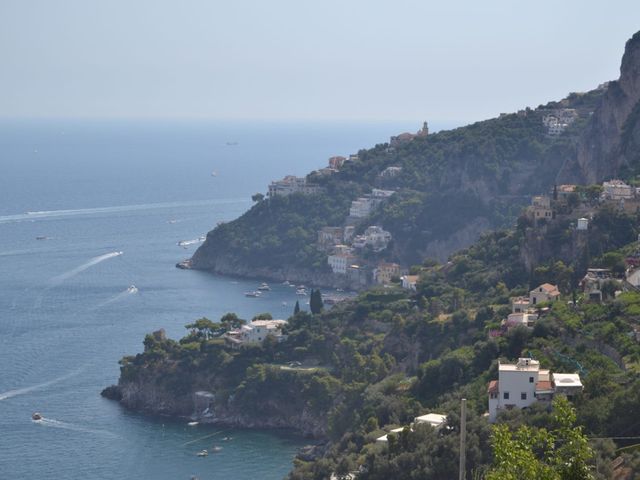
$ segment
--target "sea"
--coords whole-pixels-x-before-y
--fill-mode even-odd
[[[288,318],[297,299],[292,288],[278,284],[258,299],[243,296],[260,282],[174,268],[176,263],[192,255],[204,235],[218,223],[236,218],[252,206],[251,194],[266,191],[268,183],[287,174],[302,175],[325,165],[329,156],[350,154],[388,140],[389,135],[421,127],[409,122],[391,123],[144,120],[0,120],[0,479],[281,479],[290,471],[297,449],[310,442],[292,432],[221,428],[214,425],[190,426],[184,421],[133,413],[100,396],[101,389],[118,381],[120,358],[142,352],[144,335],[161,328],[176,340],[186,333],[184,325],[203,316],[216,320],[229,311],[248,319],[265,311],[277,318]],[[221,445],[222,449],[205,457],[196,456],[197,451]],[[33,412],[41,412],[42,421],[32,421]]]

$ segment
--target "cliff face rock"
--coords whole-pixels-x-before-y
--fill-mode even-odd
[[[629,140],[640,137],[640,124],[637,119],[640,97],[640,31],[627,42],[621,64],[619,80],[610,82],[606,92],[581,136],[577,146],[577,155],[564,164],[558,176],[558,183],[595,183],[617,175],[622,167],[627,166],[634,160],[634,152],[629,149]]]
[[[147,378],[130,381],[120,381],[117,386],[106,387],[102,396],[119,401],[122,406],[130,410],[149,414],[180,418],[196,419],[205,423],[212,423],[239,428],[283,428],[295,430],[303,435],[319,438],[326,436],[327,428],[326,421],[303,406],[297,407],[290,402],[288,403],[266,396],[261,403],[259,409],[244,409],[236,407],[231,399],[226,401],[216,398],[210,409],[211,414],[204,417],[198,415],[196,407],[195,392],[207,388],[197,388],[194,383],[188,389],[181,391],[170,389],[158,382],[156,377],[152,375]],[[204,385],[212,389],[215,397],[215,384],[201,379],[203,383],[197,383],[200,387]]]

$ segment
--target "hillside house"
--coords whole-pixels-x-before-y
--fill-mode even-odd
[[[540,196],[534,196],[532,199],[531,205],[529,209],[534,220],[537,221],[543,219],[549,220],[553,218],[553,212],[551,208],[551,198],[545,195]]]
[[[524,326],[528,328],[533,328],[535,323],[538,318],[538,314],[522,312],[508,314],[507,319],[503,322],[507,329],[512,328],[519,326]]]
[[[279,195],[282,196],[286,196],[294,193],[313,194],[318,193],[322,190],[320,186],[313,184],[307,182],[306,178],[302,177],[297,177],[292,175],[288,175],[281,180],[271,182],[271,183],[268,187],[268,196],[272,198]]]
[[[370,226],[365,231],[363,235],[359,235],[353,238],[353,248],[360,248],[371,247],[375,252],[379,252],[385,249],[388,245],[392,238],[391,233],[378,226]]]
[[[349,213],[350,216],[356,218],[364,218],[370,215],[375,208],[395,193],[395,191],[378,189],[372,189],[371,193],[352,201]]]
[[[416,291],[417,287],[417,283],[419,279],[419,275],[405,275],[401,277],[402,284],[402,288],[407,290]]]
[[[551,375],[549,370],[541,369],[539,362],[530,358],[519,358],[516,364],[499,363],[498,370],[499,379],[489,382],[488,389],[489,421],[494,423],[500,410],[505,409],[518,408],[522,409],[530,406],[534,403],[542,401],[547,402],[551,400],[556,393],[568,394],[572,396],[583,390],[578,374],[555,374]]]
[[[572,194],[576,192],[576,185],[570,184],[563,184],[555,187],[556,196],[559,201],[566,201],[568,197]]]
[[[635,189],[622,181],[617,179],[612,180],[603,182],[602,187],[603,187],[602,198],[606,200],[628,200],[634,198],[635,194]]]
[[[402,167],[394,166],[390,166],[383,170],[379,175],[379,177],[385,179],[392,178],[396,176],[402,171]]]
[[[400,277],[400,265],[396,264],[397,263],[380,262],[377,267],[374,271],[374,276],[376,283],[384,285],[391,283],[392,278],[396,278]]]
[[[336,171],[340,169],[344,164],[347,159],[343,156],[334,156],[329,158],[328,163],[329,168],[336,170]]]
[[[511,300],[512,309],[512,313],[520,313],[527,312],[530,306],[530,302],[528,297],[512,297]]]
[[[228,332],[225,336],[225,340],[233,346],[236,347],[260,344],[270,335],[282,342],[286,338],[282,333],[282,328],[287,324],[287,320],[254,320],[238,329]]]
[[[329,250],[335,245],[341,244],[343,241],[344,231],[342,227],[323,227],[318,233],[318,237],[317,242],[319,247],[323,250]]]
[[[557,286],[547,283],[545,283],[540,285],[534,289],[530,291],[529,300],[531,306],[536,305],[543,302],[548,302],[558,300],[560,293]]]
[[[352,254],[348,253],[336,253],[328,256],[328,263],[332,270],[334,274],[346,275],[347,269],[351,264],[357,260],[357,257]]]
[[[614,280],[610,269],[590,268],[579,284],[586,296],[588,301],[595,302],[602,302],[603,299],[602,288],[605,282]]]

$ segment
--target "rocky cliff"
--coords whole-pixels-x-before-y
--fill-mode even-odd
[[[108,387],[101,393],[107,398],[119,401],[122,406],[130,410],[156,415],[193,420],[238,428],[282,428],[295,430],[303,435],[318,438],[325,437],[327,429],[326,420],[306,406],[303,401],[294,397],[300,392],[286,392],[286,399],[282,398],[282,392],[275,391],[262,397],[259,405],[254,405],[250,408],[244,408],[240,402],[235,402],[233,396],[217,395],[216,391],[219,386],[215,379],[196,376],[192,377],[189,383],[178,389],[172,387],[164,381],[167,374],[156,372],[133,380],[120,379],[119,384]],[[211,401],[204,405],[197,399],[196,392],[204,392],[211,393]],[[205,407],[208,411],[203,415]]]
[[[586,184],[595,183],[619,175],[623,169],[637,163],[640,140],[640,31],[627,42],[621,64],[619,79],[608,83],[606,91],[580,138],[578,143],[576,156],[567,160],[558,174],[558,183],[579,183]]]

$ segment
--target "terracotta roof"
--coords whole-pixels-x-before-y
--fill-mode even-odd
[[[498,393],[499,391],[499,381],[497,380],[494,380],[490,381],[488,386],[487,393],[491,394],[492,393]]]
[[[547,283],[545,283],[541,285],[537,288],[541,288],[547,292],[551,292],[559,290],[558,289],[558,287],[554,285]]]
[[[538,381],[536,384],[536,392],[549,391],[553,391],[553,386],[551,381]]]

